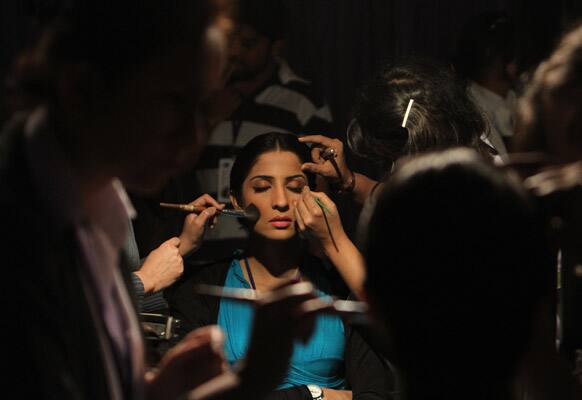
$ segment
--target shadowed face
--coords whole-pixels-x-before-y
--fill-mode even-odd
[[[260,216],[254,227],[254,232],[266,238],[274,240],[285,240],[294,237],[296,233],[293,205],[293,201],[300,199],[302,188],[308,184],[307,176],[301,170],[301,162],[295,153],[287,151],[273,151],[261,154],[245,179],[242,186],[242,199],[244,203],[240,206],[245,207],[252,203],[259,209]]]
[[[240,24],[234,32],[229,41],[229,48],[230,68],[232,68],[232,77],[233,81],[242,81],[251,80],[265,69],[272,57],[271,49],[272,50],[271,41],[266,37],[260,34],[253,28],[244,24]]]
[[[206,143],[207,137],[205,116],[201,109],[208,95],[218,87],[226,56],[226,43],[224,32],[217,25],[212,25],[206,31],[201,43],[194,40],[190,43],[175,45],[144,65],[128,80],[115,89],[105,89],[97,105],[98,113],[90,120],[99,133],[94,144],[94,151],[100,152],[110,168],[109,174],[119,177],[132,190],[146,192],[158,191],[169,178],[196,162]]]

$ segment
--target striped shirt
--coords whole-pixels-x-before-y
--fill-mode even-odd
[[[228,202],[230,167],[239,150],[254,137],[267,132],[282,132],[300,135],[309,134],[330,134],[332,127],[332,116],[329,108],[321,96],[316,95],[310,82],[296,75],[286,63],[281,61],[277,71],[256,95],[243,101],[242,105],[226,120],[220,123],[211,134],[208,144],[197,165],[195,180],[198,193],[208,193],[222,202]],[[195,257],[207,261],[218,259],[213,255],[218,253],[222,257],[228,256],[228,249],[243,243],[246,233],[234,219],[222,218],[214,229],[207,232],[204,245]]]

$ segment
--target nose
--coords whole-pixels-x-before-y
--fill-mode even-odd
[[[285,188],[281,186],[277,186],[272,192],[272,208],[281,211],[287,211],[289,208],[289,200]]]

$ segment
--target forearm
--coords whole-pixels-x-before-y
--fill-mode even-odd
[[[355,185],[352,193],[355,201],[360,204],[363,204],[370,195],[372,190],[376,186],[378,182],[362,174],[358,173],[354,173],[355,179]]]
[[[140,291],[142,299],[144,294],[152,293],[154,288],[153,279],[146,273],[142,270],[133,272],[133,278],[134,288],[137,282],[136,277],[142,285],[142,290]]]
[[[323,388],[324,398],[326,400],[352,400],[352,391],[346,390],[337,390],[325,388]]]
[[[322,246],[325,254],[333,264],[340,274],[349,288],[358,298],[362,298],[363,288],[365,276],[365,266],[363,256],[343,230],[339,236],[334,238],[335,242],[330,240],[323,242]]]

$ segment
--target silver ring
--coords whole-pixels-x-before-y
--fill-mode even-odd
[[[337,157],[337,153],[335,149],[331,147],[327,147],[321,154],[321,156],[325,161],[329,161]]]

